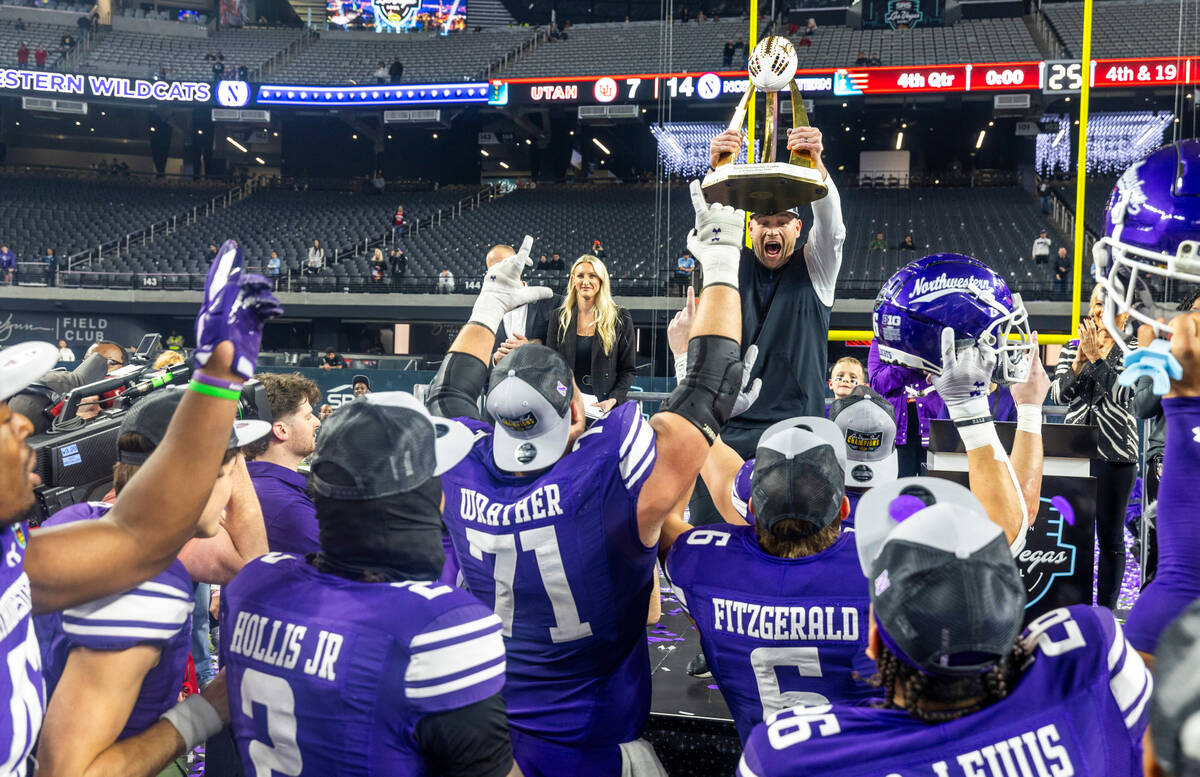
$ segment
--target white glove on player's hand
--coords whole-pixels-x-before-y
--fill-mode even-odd
[[[750,382],[750,376],[756,361],[758,353],[757,345],[752,345],[747,350],[743,358],[744,371],[741,389],[737,397],[730,417],[736,417],[748,410],[758,398],[762,384],[761,377]]]
[[[529,256],[533,243],[533,237],[526,235],[523,241],[520,250],[514,255],[496,264],[485,273],[481,289],[472,311],[470,322],[482,325],[494,332],[498,331],[504,314],[531,302],[552,297],[552,290],[547,287],[532,287],[524,285],[520,277],[525,268],[533,264]]]
[[[982,417],[991,414],[987,399],[997,359],[996,349],[976,343],[958,350],[955,346],[955,332],[950,326],[942,330],[942,367],[941,374],[930,379],[932,384],[945,403],[952,419],[959,420]]]
[[[688,237],[686,246],[703,268],[703,283],[705,287],[715,284],[723,284],[738,288],[738,271],[744,239],[745,221],[745,212],[721,204],[709,204],[704,197],[698,180],[693,180],[690,185],[690,195],[695,211],[695,227]]]

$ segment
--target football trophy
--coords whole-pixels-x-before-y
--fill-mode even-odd
[[[707,201],[722,203],[752,213],[776,213],[823,198],[828,192],[810,151],[791,152],[788,162],[776,162],[779,116],[779,92],[789,87],[794,127],[810,126],[802,97],[794,79],[798,63],[794,45],[782,36],[769,36],[758,43],[750,54],[748,62],[749,82],[728,126],[730,130],[741,130],[756,91],[765,95],[765,111],[762,149],[759,161],[734,165],[735,153],[723,154],[712,171],[701,182]]]

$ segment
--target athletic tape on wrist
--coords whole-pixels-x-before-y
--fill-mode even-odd
[[[675,356],[674,363],[675,374],[677,381],[682,381],[686,377],[688,360],[686,351],[685,353]]]
[[[1017,430],[1026,432],[1031,434],[1040,435],[1043,421],[1041,406],[1029,404],[1027,405],[1018,405],[1016,409],[1017,417]]]
[[[956,424],[956,428],[967,451],[985,447],[992,447],[998,458],[1004,454],[995,425],[990,416],[985,419],[973,420],[965,424]]]
[[[185,749],[189,751],[221,731],[225,727],[219,715],[211,703],[198,694],[190,696],[164,713],[160,718],[168,720],[176,729],[185,743]]]
[[[990,416],[990,407],[986,396],[968,398],[964,401],[958,401],[953,403],[947,402],[947,410],[950,417],[953,421],[967,420],[986,416]]]

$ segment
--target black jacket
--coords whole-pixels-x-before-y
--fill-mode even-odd
[[[549,298],[529,303],[526,315],[525,330],[524,334],[526,338],[533,340],[540,340],[545,344],[545,337],[550,318],[556,317],[557,299]],[[498,350],[500,346],[510,336],[502,320],[497,332],[493,351]]]
[[[634,341],[634,328],[631,315],[626,309],[619,309],[616,325],[616,341],[612,353],[604,353],[598,337],[592,350],[591,371],[592,383],[590,387],[580,384],[582,392],[594,394],[599,400],[615,398],[618,404],[624,402],[636,374],[636,357]],[[554,308],[551,312],[544,343],[564,357],[569,367],[574,368],[577,337],[575,316],[573,312],[564,333],[559,324],[558,309]]]

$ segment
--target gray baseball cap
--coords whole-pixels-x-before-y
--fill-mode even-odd
[[[552,465],[565,453],[571,426],[570,407],[574,392],[573,376],[563,357],[551,348],[535,343],[516,348],[492,369],[485,406],[488,413],[494,419],[493,458],[499,469],[509,472],[526,472],[540,470]]]
[[[751,477],[751,493],[756,524],[770,532],[779,521],[793,519],[810,526],[810,534],[820,531],[838,519],[844,498],[844,481],[845,452],[840,433],[836,426],[826,419],[817,417],[797,417],[781,422],[764,432],[757,447],[754,467]]]
[[[986,511],[969,490],[951,481],[928,477],[900,479],[865,492],[856,512],[856,538],[861,566],[868,580],[875,617],[883,643],[904,662],[927,674],[963,676],[983,673],[1011,649],[1020,633],[1027,594],[1003,531],[986,517]]]
[[[893,408],[882,396],[866,385],[858,385],[849,395],[835,400],[830,406],[829,417],[839,428],[844,438],[847,460],[845,486],[867,488],[896,480],[898,471],[898,455],[895,449],[896,425]]]
[[[1197,777],[1200,773],[1200,673],[1196,672],[1200,664],[1200,600],[1191,604],[1160,636],[1155,654],[1155,686],[1150,709],[1150,731],[1156,760],[1172,777]]]
[[[321,428],[311,469],[311,482],[316,493],[329,498],[350,501],[367,501],[409,492],[453,467],[470,453],[475,437],[469,428],[459,422],[431,415],[422,403],[407,392],[372,392],[341,406]]]
[[[119,447],[120,437],[128,433],[136,433],[146,438],[157,448],[165,438],[170,422],[186,391],[182,388],[168,387],[151,394],[135,404],[122,421],[118,438],[118,461],[141,465],[149,458],[152,452],[125,450]],[[260,439],[271,431],[270,422],[255,420],[239,420],[234,422],[226,449],[239,448]]]

